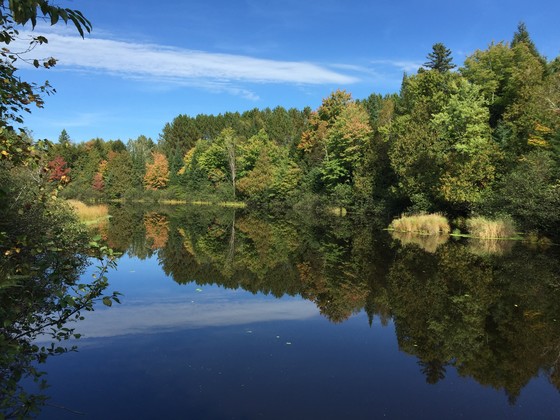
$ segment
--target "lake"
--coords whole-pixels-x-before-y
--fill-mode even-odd
[[[349,218],[269,217],[238,209],[196,206],[146,208],[113,206],[110,211],[112,217],[96,227],[111,247],[122,253],[116,270],[109,273],[110,289],[123,293],[121,304],[107,308],[100,305],[75,327],[82,335],[78,351],[51,358],[42,366],[47,373],[49,402],[38,418],[50,419],[85,418],[295,419],[386,418],[559,418],[560,407],[560,260],[557,247],[533,248],[522,243],[427,239],[391,234],[372,222],[352,222]],[[83,277],[88,279],[96,268],[90,267]]]

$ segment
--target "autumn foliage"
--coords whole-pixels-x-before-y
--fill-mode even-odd
[[[69,179],[70,168],[68,168],[65,160],[61,156],[57,156],[48,163],[49,181],[64,182],[69,182],[70,178]]]
[[[146,189],[153,190],[163,189],[168,185],[170,172],[167,158],[161,153],[153,152],[153,163],[148,163],[146,166],[146,173],[144,177],[144,185]]]
[[[151,243],[151,249],[153,250],[162,249],[166,244],[168,239],[169,233],[169,222],[165,216],[157,213],[152,212],[148,213],[144,217],[144,224],[146,231],[146,236]]]

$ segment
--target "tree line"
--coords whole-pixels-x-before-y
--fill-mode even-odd
[[[450,50],[440,43],[434,45],[426,63],[413,75],[404,74],[399,94],[373,95],[356,101],[347,91],[338,90],[329,95],[315,111],[278,108],[192,117],[182,114],[164,126],[157,143],[143,135],[127,142],[95,140],[78,144],[69,141],[67,133],[63,132],[51,155],[54,176],[59,179],[64,175],[69,183],[66,194],[83,198],[136,198],[151,190],[159,197],[189,200],[211,199],[244,201],[254,206],[316,208],[328,204],[368,213],[393,215],[403,212],[441,212],[455,218],[477,214],[496,217],[507,215],[513,217],[522,229],[559,233],[560,214],[556,211],[560,204],[560,56],[550,62],[539,53],[522,22],[510,42],[493,43],[467,57],[462,67],[456,69]]]

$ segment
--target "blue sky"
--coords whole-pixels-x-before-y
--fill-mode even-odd
[[[159,2],[140,0],[60,0],[58,5],[80,9],[93,24],[93,32],[83,41],[72,28],[41,26],[34,31],[46,34],[49,44],[33,51],[36,57],[54,56],[60,60],[54,69],[44,71],[22,66],[21,77],[39,82],[47,80],[58,90],[56,94],[47,98],[45,107],[26,116],[26,124],[36,138],[56,139],[64,128],[75,142],[96,138],[129,140],[143,134],[156,140],[164,125],[178,115],[212,114],[278,106],[315,109],[333,90],[344,89],[359,99],[371,94],[398,92],[403,72],[415,73],[435,42],[442,42],[452,50],[455,63],[461,65],[466,56],[492,42],[510,41],[519,21],[524,21],[540,52],[550,59],[560,55],[560,4],[551,0],[518,1],[394,0],[210,0],[198,1],[164,0]]]

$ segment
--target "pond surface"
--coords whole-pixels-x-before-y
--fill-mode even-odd
[[[111,208],[112,218],[98,227],[110,246],[122,252],[117,271],[110,273],[111,290],[122,292],[122,305],[96,309],[75,327],[84,337],[77,342],[80,351],[49,358],[46,364],[50,400],[39,416],[46,419],[85,418],[300,419],[377,418],[558,418],[560,411],[560,266],[557,249],[531,249],[520,243],[425,242],[413,237],[392,237],[378,227],[342,219],[325,220],[275,219],[230,209],[188,208],[129,209]]]

